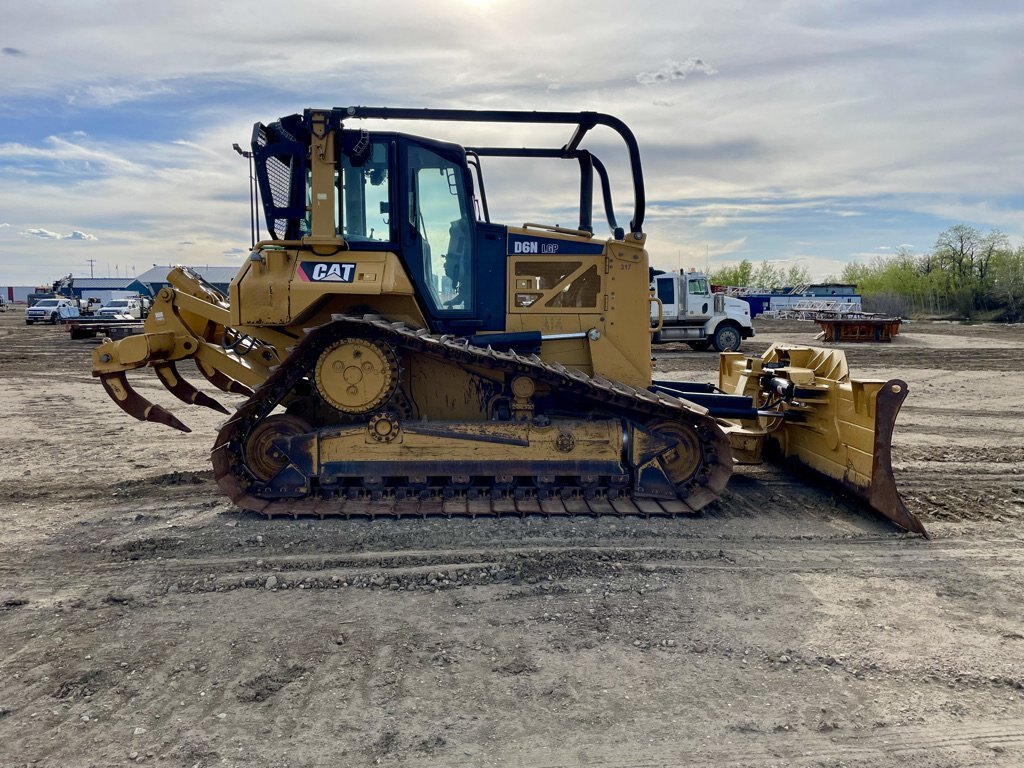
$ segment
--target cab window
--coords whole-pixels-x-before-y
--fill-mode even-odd
[[[567,307],[596,308],[598,303],[598,297],[601,291],[601,279],[598,273],[596,264],[592,266],[574,279],[554,296],[545,303],[545,307]]]
[[[674,306],[676,302],[675,297],[675,279],[662,279],[656,281],[657,295],[664,305]]]
[[[472,309],[473,269],[469,198],[464,172],[456,163],[423,146],[409,146],[409,187],[407,219],[409,225],[417,233],[421,246],[422,280],[435,306],[443,312]]]
[[[390,189],[388,162],[389,158],[388,143],[384,141],[373,141],[365,156],[365,160],[360,166],[354,166],[350,157],[342,152],[339,168],[335,175],[336,195],[338,206],[335,216],[336,233],[352,243],[383,243],[391,240]]]
[[[692,279],[687,282],[689,286],[688,291],[690,295],[698,295],[705,296],[709,294],[708,283],[707,278],[701,278],[699,279]]]

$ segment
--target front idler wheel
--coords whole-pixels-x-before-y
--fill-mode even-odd
[[[291,414],[274,414],[267,417],[254,428],[245,444],[244,455],[245,465],[256,478],[267,483],[290,463],[279,443],[288,438],[312,432],[312,427],[304,420]]]
[[[668,478],[679,488],[692,478],[703,462],[703,455],[700,439],[693,427],[683,423],[666,421],[654,424],[649,428],[653,431],[669,438],[674,442],[673,446],[661,454],[661,463]]]

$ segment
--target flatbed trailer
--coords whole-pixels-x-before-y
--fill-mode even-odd
[[[142,333],[144,329],[144,321],[133,318],[108,318],[98,319],[94,317],[66,318],[63,323],[69,333],[70,339],[80,339],[93,338],[99,335],[113,339],[120,339],[130,335]]]
[[[815,319],[823,331],[817,336],[825,341],[842,342],[891,342],[894,336],[898,335],[901,319],[897,317],[882,317],[862,315],[858,316],[847,316],[838,317],[824,317],[820,316]]]

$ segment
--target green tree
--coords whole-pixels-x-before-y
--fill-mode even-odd
[[[755,287],[766,288],[773,288],[782,287],[783,279],[783,274],[779,269],[765,259],[761,264],[753,273],[751,285]]]
[[[1019,322],[1024,320],[1024,245],[1020,245],[1015,251],[1009,248],[1002,249],[994,253],[990,265],[992,292],[992,299],[997,306],[1006,306],[1004,317],[1008,322]]]
[[[709,276],[712,283],[716,285],[739,286],[750,286],[753,268],[749,260],[744,259],[738,265],[723,267],[711,272]]]
[[[790,287],[811,284],[813,281],[809,271],[804,265],[794,264],[787,269],[783,280],[783,284]]]
[[[710,276],[712,284],[754,288],[774,288],[806,284],[812,282],[809,272],[804,266],[794,265],[785,270],[765,260],[755,269],[749,260],[744,259],[738,265],[723,267],[712,272]]]

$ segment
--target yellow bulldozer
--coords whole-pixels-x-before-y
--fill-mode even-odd
[[[229,414],[211,449],[215,480],[238,507],[270,515],[681,514],[699,511],[721,495],[736,463],[757,463],[767,456],[798,462],[843,487],[908,531],[926,532],[897,493],[890,462],[890,438],[907,384],[852,379],[841,351],[776,345],[759,357],[722,353],[718,385],[653,379],[650,272],[643,228],[645,200],[640,154],[634,134],[620,119],[601,113],[348,108],[308,110],[253,129],[251,151],[258,191],[268,237],[255,243],[225,295],[186,267],[175,268],[154,302],[142,335],[104,342],[93,351],[93,371],[116,404],[137,418],[189,431],[174,415],[132,390],[125,372],[149,366],[177,398]],[[483,157],[568,160],[579,168],[579,204],[570,227],[531,223],[511,227],[491,222],[482,168]],[[363,126],[388,120],[571,126],[567,143],[549,147],[463,146],[399,132],[368,130]],[[616,220],[608,170],[583,144],[595,127],[624,141],[632,185],[632,216],[626,227]],[[175,362],[187,359],[217,388],[248,398],[233,414],[180,376]],[[598,191],[609,234],[594,235],[594,191]]]

